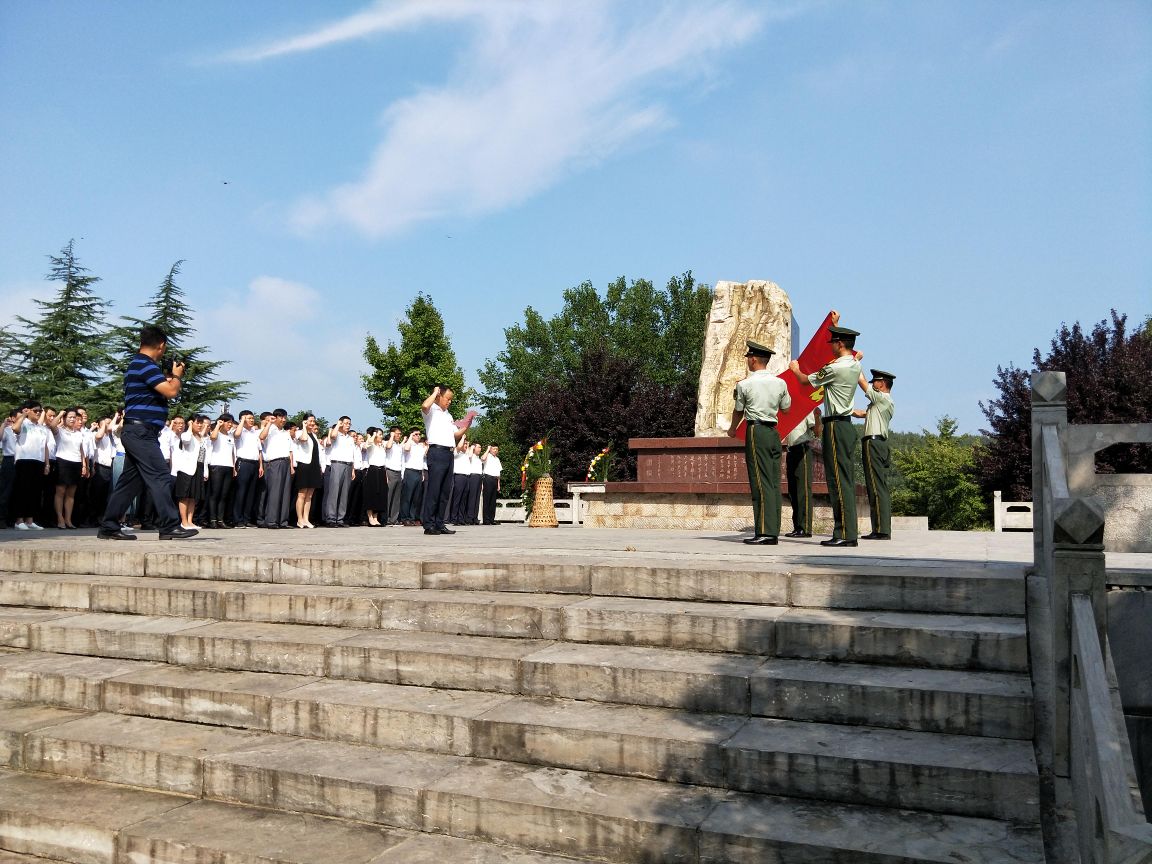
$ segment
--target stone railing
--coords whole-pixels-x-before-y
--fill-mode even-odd
[[[1032,374],[1032,472],[1035,566],[1028,580],[1028,621],[1036,720],[1036,748],[1044,801],[1046,845],[1053,860],[1070,861],[1078,849],[1081,864],[1152,864],[1152,829],[1143,812],[1109,650],[1105,596],[1104,507],[1082,486],[1071,492],[1067,440],[1076,442],[1076,457],[1083,457],[1085,436],[1076,433],[1067,420],[1065,375],[1061,372],[1040,372]],[[1091,427],[1095,451],[1131,438],[1131,428],[1098,426]],[[1070,807],[1075,817],[1070,824],[1065,811]]]

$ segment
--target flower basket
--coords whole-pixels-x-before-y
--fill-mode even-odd
[[[559,523],[556,516],[553,492],[553,481],[550,475],[544,475],[537,479],[534,488],[534,501],[529,521],[529,527],[558,527]]]

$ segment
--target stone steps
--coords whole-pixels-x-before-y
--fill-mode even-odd
[[[407,843],[409,858],[390,851],[379,861],[433,861],[416,855],[435,849],[449,862],[551,862],[544,853],[582,855],[615,862],[825,861],[830,862],[1042,862],[1038,829],[993,820],[797,800],[457,756],[420,754],[140,718],[58,711],[53,719],[41,708],[37,717],[26,716],[21,768],[53,775],[0,772],[0,846],[81,863],[114,860],[90,850],[110,851],[135,862],[201,860],[205,850],[253,855],[262,847],[262,860],[308,861],[321,859],[269,855],[264,843],[292,856],[329,849],[327,861],[357,861],[345,832],[371,830],[380,850]],[[298,830],[303,826],[328,844],[307,845]],[[115,786],[77,781],[77,777],[95,778]],[[300,813],[355,822],[303,817]]]
[[[729,567],[696,565],[679,561],[640,566],[608,561],[593,564],[551,563],[546,561],[436,560],[391,560],[254,556],[89,550],[50,550],[21,545],[0,549],[0,572],[18,574],[121,575],[274,584],[583,595],[760,604],[783,607],[839,608],[1023,616],[1025,608],[1022,568],[1010,564],[979,567],[884,566],[855,564],[832,567],[769,561],[762,570],[748,570],[746,560],[733,560]]]
[[[792,658],[1024,673],[1027,669],[1027,642],[1023,618],[877,610],[826,609],[658,599],[457,590],[354,588],[192,580],[161,577],[81,576],[6,573],[0,581],[0,603],[7,605],[234,621],[299,624],[374,630],[379,629],[619,645],[633,645]]]
[[[1035,766],[1030,742],[690,711],[264,673],[199,670],[147,662],[16,651],[0,657],[0,698],[70,708],[227,726],[316,739],[440,753],[782,795],[927,810],[1027,822],[1036,820]]]
[[[1009,738],[1032,738],[1031,690],[1027,675],[875,666],[729,655],[662,648],[614,646],[403,631],[348,630],[304,625],[245,623],[109,613],[78,613],[0,608],[0,644],[49,652],[161,662],[199,668],[269,672],[419,686],[563,698],[814,721]]]

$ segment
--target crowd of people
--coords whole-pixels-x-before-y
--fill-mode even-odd
[[[436,424],[437,442],[425,441],[425,430],[373,427],[357,432],[346,415],[321,436],[314,414],[293,423],[284,409],[260,413],[179,416],[147,415],[131,398],[126,381],[126,409],[91,421],[82,405],[58,411],[33,399],[7,414],[0,440],[0,516],[21,532],[99,526],[102,534],[124,534],[124,528],[159,529],[162,535],[190,536],[199,529],[423,526],[428,533],[451,533],[446,525],[495,525],[501,468],[498,447],[468,441],[468,421],[450,421],[451,389],[438,387],[422,410]],[[143,427],[150,461],[154,443],[161,461],[150,479],[126,442]],[[432,511],[426,505],[430,459],[443,467],[440,450],[451,449],[449,472],[438,471]],[[152,379],[151,390],[178,386],[182,369],[177,363],[175,375]],[[136,355],[147,375],[157,358]],[[178,515],[179,527],[164,524],[172,507]],[[135,487],[117,499],[126,478]],[[438,424],[448,417],[450,432]],[[131,478],[122,476],[131,461]],[[144,339],[161,338],[145,332]]]

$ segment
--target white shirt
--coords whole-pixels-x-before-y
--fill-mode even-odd
[[[178,436],[172,431],[170,427],[165,426],[162,430],[158,439],[161,453],[165,460],[171,462],[173,452],[176,447],[178,440]]]
[[[484,472],[484,467],[481,456],[473,453],[470,458],[470,473],[476,475],[482,475]]]
[[[489,454],[483,460],[483,475],[499,477],[502,470],[502,465],[500,460],[496,455]]]
[[[345,462],[350,463],[354,461],[357,449],[353,437],[348,434],[338,433],[336,439],[327,446],[329,462]]]
[[[235,440],[232,435],[221,431],[217,435],[215,439],[210,439],[210,446],[208,456],[208,462],[209,466],[227,467],[234,468],[235,448]]]
[[[387,463],[387,452],[382,444],[378,445],[370,444],[364,449],[367,456],[367,465],[370,467],[385,467]]]
[[[392,441],[391,446],[386,449],[386,455],[384,464],[387,469],[399,472],[403,470],[403,456],[402,445],[396,441]]]
[[[264,460],[269,461],[290,456],[293,445],[291,439],[291,435],[273,424],[270,424],[263,445]]]
[[[96,453],[96,444],[95,433],[89,428],[83,428],[81,431],[81,450],[83,454],[90,462],[94,460]]]
[[[426,470],[426,461],[427,445],[422,442],[418,443],[411,443],[409,450],[404,452],[403,461],[404,471],[422,471]]]
[[[0,454],[6,457],[15,456],[17,444],[16,435],[12,430],[11,426],[5,425],[0,436]]]
[[[313,450],[314,446],[312,436],[305,430],[298,430],[294,439],[295,461],[297,465],[306,465],[311,463],[313,456]]]
[[[367,467],[367,461],[364,456],[364,452],[357,447],[354,451],[352,463],[352,468],[354,472],[360,471]]]
[[[261,453],[261,444],[258,430],[254,428],[250,429],[241,427],[239,436],[235,438],[235,449],[236,457],[240,459],[259,460]]]
[[[455,474],[467,475],[471,473],[471,456],[469,451],[460,452],[456,451],[454,455],[453,472]]]
[[[190,429],[181,434],[172,451],[172,474],[183,473],[191,475],[195,474],[203,451],[204,461],[201,469],[204,476],[207,477],[207,452],[209,440],[206,436],[198,438]]]
[[[25,419],[21,427],[17,441],[15,456],[15,460],[35,460],[43,463],[45,459],[45,449],[49,437],[45,427]]]
[[[72,430],[62,427],[55,430],[55,435],[57,444],[56,451],[56,458],[73,463],[82,463],[83,433],[79,430]]]
[[[450,414],[434,403],[430,407],[428,412],[422,412],[425,424],[427,444],[432,445],[440,445],[450,447],[455,447],[455,425]]]
[[[96,449],[96,460],[99,465],[110,467],[113,465],[118,446],[114,433],[107,429],[102,437],[95,441]]]
[[[55,460],[57,451],[57,443],[55,434],[45,426],[44,429],[48,451],[49,460]]]

